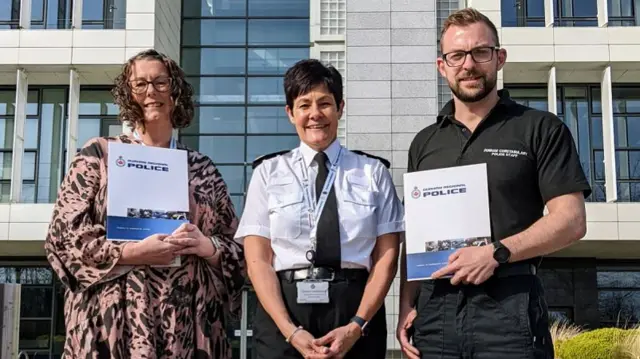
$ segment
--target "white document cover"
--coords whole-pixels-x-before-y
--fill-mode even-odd
[[[109,142],[107,202],[107,240],[132,241],[141,240],[153,234],[170,234],[183,223],[188,221],[189,204],[188,187],[188,168],[187,151],[132,144]]]
[[[459,248],[483,245],[490,243],[491,235],[488,188],[486,164],[471,165],[408,173],[404,174],[404,185],[406,237],[405,241],[407,256],[407,280],[412,281],[430,279],[432,273],[446,265],[449,256]]]

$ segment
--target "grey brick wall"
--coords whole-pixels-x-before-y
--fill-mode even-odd
[[[393,178],[400,195],[402,197],[402,176],[406,171],[408,148],[416,133],[435,121],[438,103],[435,61],[437,52],[436,23],[436,0],[347,0],[346,58],[347,62],[347,98],[346,103],[348,148],[362,150],[384,157],[391,161]],[[399,349],[395,336],[399,290],[397,279],[385,301],[387,307],[388,345],[390,352]]]

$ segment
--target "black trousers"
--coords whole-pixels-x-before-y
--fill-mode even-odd
[[[415,345],[421,352],[421,358],[438,359],[554,359],[553,346],[549,330],[548,311],[541,282],[536,275],[520,275],[501,278],[493,277],[479,286],[466,285],[454,286],[447,280],[425,281],[422,285],[416,306],[418,315],[413,324],[415,330],[413,338]]]
[[[356,313],[361,301],[366,283],[368,272],[363,270],[358,274],[350,275],[346,273],[345,278],[338,278],[329,284],[330,303],[326,304],[297,304],[297,291],[296,282],[284,279],[280,280],[282,296],[287,310],[295,326],[301,325],[316,338],[320,338],[334,329],[348,324],[350,320]],[[258,301],[253,328],[253,359],[297,359],[302,357],[299,353],[286,339]],[[345,359],[384,359],[386,354],[387,332],[384,304],[368,324],[368,334],[360,338],[346,355]]]

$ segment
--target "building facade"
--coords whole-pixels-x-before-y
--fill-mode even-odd
[[[398,193],[402,193],[402,175],[406,170],[408,147],[416,132],[434,122],[439,108],[451,98],[447,83],[435,70],[441,24],[451,11],[470,5],[487,14],[497,25],[501,44],[508,52],[507,66],[499,73],[499,87],[507,89],[516,101],[555,113],[571,127],[586,174],[595,190],[587,202],[588,233],[578,244],[544,259],[542,273],[552,314],[591,328],[637,323],[640,319],[640,45],[640,0],[272,0],[75,0],[0,0],[0,132],[2,159],[0,178],[0,283],[22,283],[18,348],[32,358],[60,358],[64,330],[62,289],[44,258],[43,243],[58,188],[72,155],[91,137],[123,132],[109,90],[124,61],[142,49],[155,48],[180,62],[194,87],[197,110],[192,126],[179,132],[181,142],[210,156],[221,170],[239,214],[243,211],[244,194],[251,175],[250,162],[260,154],[295,147],[299,141],[285,114],[282,78],[287,68],[300,59],[311,57],[333,64],[345,77],[346,110],[339,127],[339,140],[349,148],[362,150],[390,159]],[[244,314],[240,321],[227,323],[237,358],[251,358],[253,313],[257,299],[249,286],[243,296]],[[387,298],[388,358],[401,358],[395,335],[399,287],[396,279]]]

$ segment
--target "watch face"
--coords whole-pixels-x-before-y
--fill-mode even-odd
[[[505,247],[498,247],[494,252],[494,257],[498,263],[502,264],[506,263],[509,259],[509,250]]]

